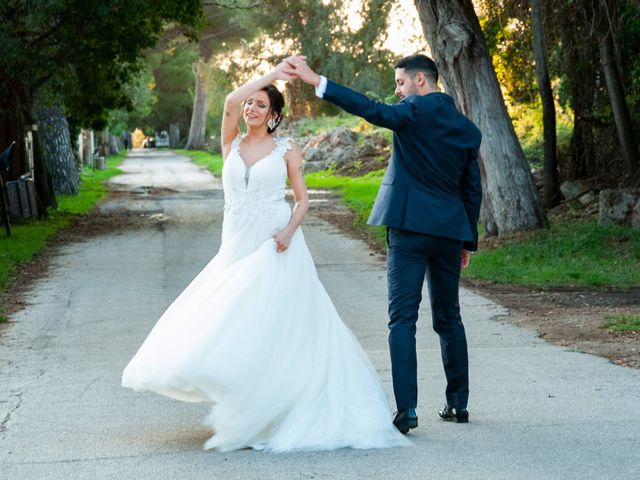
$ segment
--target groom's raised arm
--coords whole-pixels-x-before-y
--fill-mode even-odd
[[[411,96],[397,104],[390,105],[381,102],[375,101],[360,93],[349,88],[327,79],[326,82],[326,88],[324,92],[317,91],[318,96],[322,93],[321,98],[336,105],[350,113],[361,117],[373,124],[394,130],[402,128],[407,122],[411,122],[417,115],[416,107],[411,101]]]
[[[417,115],[416,107],[412,102],[411,96],[397,104],[391,105],[375,101],[360,93],[331,81],[313,71],[306,63],[305,57],[293,56],[284,60],[290,65],[297,76],[306,83],[316,87],[316,93],[319,97],[336,105],[348,112],[361,117],[373,124],[394,130],[398,130],[408,122],[412,121]]]

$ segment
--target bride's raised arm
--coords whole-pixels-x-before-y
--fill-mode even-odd
[[[242,103],[252,94],[277,80],[289,80],[297,78],[288,63],[282,62],[271,71],[262,77],[254,81],[249,82],[237,88],[226,96],[224,105],[221,129],[221,143],[223,159],[227,156],[234,138],[238,135],[239,131],[238,123],[242,114]]]

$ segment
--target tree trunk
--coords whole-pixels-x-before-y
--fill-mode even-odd
[[[531,0],[531,9],[533,40],[533,46],[535,58],[536,76],[542,102],[543,116],[544,158],[544,204],[547,209],[559,204],[561,199],[560,184],[558,174],[556,123],[554,99],[548,72],[543,9],[543,0]]]
[[[461,111],[479,127],[483,134],[483,140],[480,149],[480,162],[484,189],[482,219],[486,233],[502,235],[522,230],[540,228],[546,226],[546,218],[527,162],[508,115],[494,69],[471,0],[415,0],[424,34],[430,46],[441,75]]]
[[[195,150],[202,149],[205,145],[205,136],[207,105],[207,93],[206,89],[207,71],[206,65],[201,59],[193,65],[193,70],[195,78],[195,89],[194,104],[186,149]]]
[[[41,101],[36,101],[34,112],[38,125],[38,130],[42,144],[44,156],[51,175],[54,192],[58,195],[77,195],[80,181],[80,175],[72,149],[68,123],[59,104],[47,105]]]
[[[169,136],[170,148],[175,149],[179,148],[180,142],[180,123],[171,123],[169,127]]]
[[[84,165],[91,165],[93,160],[93,140],[92,131],[89,129],[82,129],[82,161]]]
[[[24,91],[21,85],[15,85],[12,89],[5,91],[0,91],[0,148],[4,149],[12,140],[17,143],[11,158],[11,165],[8,172],[2,172],[5,180],[16,180],[22,175],[29,172],[29,166],[28,153],[25,146],[25,138],[27,131],[31,129],[34,122],[31,95]],[[34,132],[34,176],[39,216],[43,217],[47,216],[47,208],[57,206],[50,175],[45,161],[41,152],[37,132]]]
[[[40,137],[39,131],[36,130],[32,132],[33,141],[34,169],[33,175],[35,187],[37,195],[36,195],[38,214],[39,218],[46,218],[48,215],[48,207],[57,208],[57,202],[55,196],[52,178],[45,158],[44,149]]]
[[[112,155],[116,154],[116,155],[120,153],[120,145],[118,137],[115,135],[110,133],[108,137],[108,143],[109,153]]]
[[[632,178],[637,176],[640,163],[638,149],[628,108],[614,52],[613,34],[607,14],[608,10],[603,9],[601,32],[599,36],[599,43],[600,59],[604,74],[618,136],[624,160],[625,169],[627,176]],[[601,4],[607,4],[604,0]]]
[[[568,82],[570,104],[574,114],[574,122],[570,146],[571,154],[571,163],[563,168],[565,178],[574,180],[597,175],[597,169],[594,138],[594,124],[593,113],[596,83],[596,65],[595,61],[596,53],[589,34],[583,25],[589,22],[581,22],[581,15],[574,26],[576,16],[580,15],[580,11],[571,6],[558,15],[563,57],[562,66]]]
[[[289,121],[303,118],[315,114],[314,107],[318,105],[318,102],[316,102],[306,96],[307,90],[302,82],[295,82],[291,81],[285,83],[285,95],[287,107],[287,117]]]
[[[99,133],[99,156],[105,158],[110,154],[109,141],[109,131],[108,127],[104,129]]]

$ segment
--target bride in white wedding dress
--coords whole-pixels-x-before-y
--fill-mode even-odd
[[[381,448],[411,444],[393,425],[388,404],[377,374],[355,337],[342,321],[320,281],[300,228],[308,203],[300,153],[292,141],[273,135],[281,119],[284,100],[272,81],[293,79],[285,62],[261,79],[239,87],[226,98],[222,127],[223,181],[225,202],[222,242],[218,253],[163,314],[122,374],[122,385],[137,391],[152,391],[179,400],[214,404],[204,423],[215,431],[203,448],[225,451],[249,447],[274,451],[325,450],[340,448]],[[294,192],[295,204],[293,212],[284,200],[287,176]],[[237,126],[242,115],[248,131],[242,136]]]

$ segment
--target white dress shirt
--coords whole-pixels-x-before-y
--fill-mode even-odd
[[[327,83],[327,79],[325,76],[321,75],[320,77],[320,81],[318,85],[315,89],[315,93],[317,97],[322,98],[323,98],[324,94],[326,90]]]

